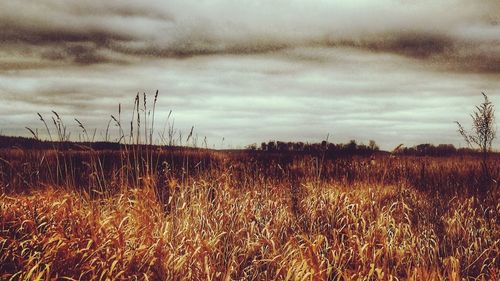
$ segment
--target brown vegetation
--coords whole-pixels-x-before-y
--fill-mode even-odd
[[[438,158],[410,157],[392,158],[380,155],[374,162],[364,157],[325,159],[313,156],[257,152],[221,152],[197,150],[171,151],[149,151],[144,147],[142,151],[90,151],[6,150],[1,151],[0,242],[0,270],[3,279],[45,279],[65,277],[84,280],[92,279],[199,280],[304,280],[397,279],[427,280],[448,278],[452,280],[463,278],[496,279],[498,275],[499,211],[497,188],[480,200],[474,193],[475,180],[480,172],[480,163],[473,157]],[[494,175],[499,176],[500,159],[494,159]]]
[[[473,154],[456,154],[446,157],[394,155],[367,149],[363,155],[329,153],[325,148],[308,152],[266,150],[226,151],[141,145],[140,137],[151,145],[153,132],[147,129],[146,105],[141,116],[137,96],[135,106],[137,113],[130,124],[130,135],[125,137],[119,116],[113,118],[121,134],[116,145],[86,143],[51,142],[27,148],[13,147],[0,149],[0,280],[443,280],[497,280],[499,273],[500,209],[498,185],[481,193],[481,157]],[[500,179],[500,158],[493,154],[489,159],[491,178]],[[53,119],[59,141],[67,141],[66,128],[58,115]],[[169,124],[168,143],[173,144],[173,128]],[[92,139],[79,121],[86,140]],[[145,130],[140,130],[140,117]],[[192,128],[186,143],[193,135]],[[136,144],[125,144],[126,139]]]

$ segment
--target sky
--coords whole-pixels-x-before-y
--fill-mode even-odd
[[[500,104],[500,1],[494,0],[349,0],[265,0],[171,0],[167,1],[97,0],[20,0],[0,1],[0,134],[31,136],[26,127],[37,129],[42,139],[47,137],[37,112],[50,121],[52,109],[61,116],[76,140],[81,131],[74,119],[80,120],[89,130],[97,129],[97,138],[102,138],[111,115],[117,115],[121,103],[123,120],[130,118],[136,93],[146,93],[150,103],[159,90],[155,119],[155,138],[159,138],[171,109],[175,128],[187,137],[192,125],[199,140],[206,136],[209,147],[238,147],[270,140],[319,142],[328,136],[331,142],[347,142],[352,139],[366,144],[372,138],[385,150],[402,143],[407,146],[423,143],[448,143],[464,147],[465,143],[457,132],[455,119],[470,127],[470,113],[482,100],[481,92],[485,92],[494,104]],[[111,124],[112,139],[117,137],[117,128]],[[499,149],[500,142],[496,139],[494,146]]]

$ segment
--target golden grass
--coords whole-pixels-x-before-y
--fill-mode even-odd
[[[49,142],[51,149],[36,141],[33,147],[0,149],[0,280],[395,280],[497,280],[499,275],[500,208],[499,197],[500,159],[497,155],[489,159],[491,181],[480,177],[481,165],[475,155],[460,154],[447,158],[417,157],[392,157],[378,152],[375,160],[360,156],[319,153],[268,153],[256,151],[225,152],[175,147],[152,146],[157,91],[153,101],[152,117],[147,107],[146,94],[136,96],[128,135],[122,125],[121,104],[118,109],[118,118],[110,116],[104,139],[109,140],[109,128],[112,119],[118,128],[117,144],[106,144],[100,149],[83,124],[75,119],[86,143]],[[52,134],[43,116],[38,114],[51,140],[56,134],[59,141],[70,140],[65,123],[54,111],[52,119],[55,130]],[[169,120],[159,138],[168,145],[183,144],[182,132],[176,130]],[[198,143],[192,127],[184,142]],[[37,130],[27,129],[38,139]]]
[[[499,272],[499,254],[500,228],[498,222],[500,202],[480,200],[472,196],[456,196],[443,200],[405,185],[388,185],[357,183],[351,186],[332,183],[303,182],[291,195],[286,183],[260,184],[247,188],[235,188],[227,175],[222,174],[217,179],[201,177],[182,183],[171,178],[165,188],[169,189],[168,211],[158,199],[155,180],[143,177],[144,187],[125,189],[115,195],[94,199],[68,189],[46,188],[27,194],[4,194],[0,196],[0,280],[75,280],[257,280],[458,280],[464,279],[497,280]],[[294,207],[291,201],[295,195],[297,203]]]

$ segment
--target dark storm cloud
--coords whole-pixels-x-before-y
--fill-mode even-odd
[[[350,44],[353,46],[365,48],[375,51],[383,51],[396,53],[417,58],[427,58],[452,52],[454,47],[454,41],[450,38],[444,35],[430,34],[409,33],[407,34],[399,34],[387,36],[382,36],[377,39],[365,41],[358,44],[354,42]]]
[[[404,33],[386,36],[381,36],[377,39],[354,42],[344,42],[343,45],[361,48],[376,52],[387,52],[421,60],[431,65],[452,71],[483,72],[487,72],[496,73],[500,72],[500,39],[492,42],[479,42],[469,41],[462,39],[455,39],[447,35],[439,34]]]
[[[82,64],[124,62],[143,57],[184,57],[219,54],[247,54],[278,51],[289,48],[313,46],[327,47],[348,46],[379,52],[387,52],[429,61],[432,65],[454,70],[488,72],[497,72],[500,68],[500,6],[497,1],[446,0],[442,1],[398,1],[394,0],[372,1],[241,1],[237,2],[226,0],[204,1],[110,1],[90,1],[22,0],[0,2],[0,41],[11,48],[21,45],[29,45],[47,47],[52,50],[31,48],[41,59]]]

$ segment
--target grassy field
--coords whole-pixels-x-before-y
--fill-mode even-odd
[[[251,151],[229,152],[194,149],[176,149],[142,146],[131,146],[114,150],[75,149],[57,148],[51,149],[29,149],[13,148],[0,150],[0,280],[344,280],[497,280],[499,273],[499,244],[500,238],[498,186],[490,186],[487,192],[481,191],[480,162],[476,156],[441,157],[393,157],[379,152],[374,159],[359,156],[339,157],[324,155]],[[500,177],[500,158],[492,157],[490,164],[493,177]]]

